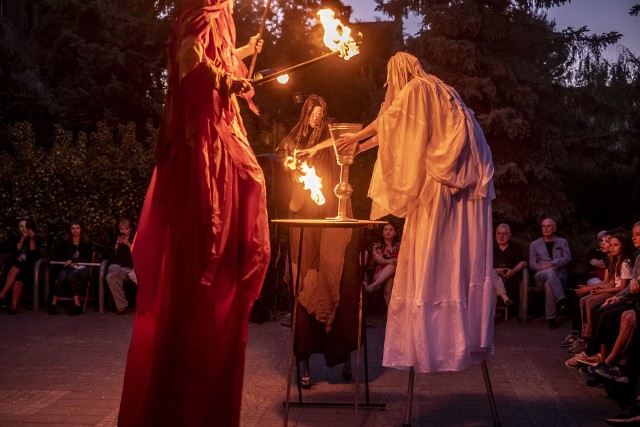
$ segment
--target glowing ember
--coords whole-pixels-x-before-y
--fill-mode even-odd
[[[289,81],[289,75],[287,74],[285,74],[276,78],[279,83],[284,85],[285,84]]]
[[[335,14],[331,9],[321,9],[317,14],[323,27],[325,28],[324,42],[327,47],[333,51],[340,51],[340,56],[347,60],[359,53],[358,47],[355,41],[351,36],[351,29],[348,27],[343,25],[340,20],[334,18]]]
[[[284,162],[284,166],[292,170],[296,170],[298,174],[298,181],[303,184],[303,188],[306,190],[310,190],[311,194],[310,195],[313,201],[318,205],[323,205],[326,200],[321,190],[322,188],[322,179],[317,175],[314,167],[308,165],[306,161],[301,161],[296,158],[296,153],[294,150],[294,156],[287,156]]]

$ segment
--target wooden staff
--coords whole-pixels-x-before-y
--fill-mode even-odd
[[[316,58],[310,60],[285,69],[276,72],[265,77],[262,77],[257,79],[251,80],[251,84],[255,87],[271,81],[282,75],[290,73],[317,63],[322,62],[340,54],[340,50],[336,50],[336,51],[328,53]]]
[[[261,25],[259,29],[258,36],[256,43],[256,49],[252,57],[252,58],[248,74],[248,78],[251,79],[254,71],[258,53],[257,49],[257,45],[262,38],[262,36],[266,22],[267,17],[270,6],[271,0],[267,0],[266,6],[262,18]]]

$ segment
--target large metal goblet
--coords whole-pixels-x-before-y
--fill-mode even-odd
[[[338,209],[338,215],[334,218],[327,218],[342,221],[358,221],[355,219],[348,217],[346,212],[349,200],[353,191],[349,181],[349,166],[353,163],[356,146],[354,145],[340,149],[335,142],[343,135],[347,133],[355,133],[362,129],[362,124],[356,123],[334,123],[328,125],[334,148],[336,154],[337,162],[341,168],[340,181],[334,189],[334,193],[338,198],[339,202]]]

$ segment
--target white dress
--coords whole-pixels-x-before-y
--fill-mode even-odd
[[[495,305],[491,276],[493,270],[491,201],[495,196],[492,179],[493,169],[490,150],[472,111],[465,106],[454,89],[429,74],[426,78],[414,78],[397,94],[390,107],[378,117],[379,151],[368,195],[373,199],[371,218],[376,219],[388,214],[406,218],[402,242],[388,314],[382,366],[395,367],[415,367],[416,372],[459,371],[480,362],[493,353],[493,313]]]

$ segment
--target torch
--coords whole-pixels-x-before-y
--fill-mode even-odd
[[[340,20],[334,18],[335,14],[331,9],[322,9],[317,14],[325,31],[323,39],[324,43],[332,52],[285,69],[265,77],[256,79],[251,82],[254,87],[271,81],[281,76],[329,59],[335,56],[339,56],[347,60],[359,53],[359,46],[361,42],[361,34],[356,35],[357,41],[351,36],[351,29],[343,25]]]

